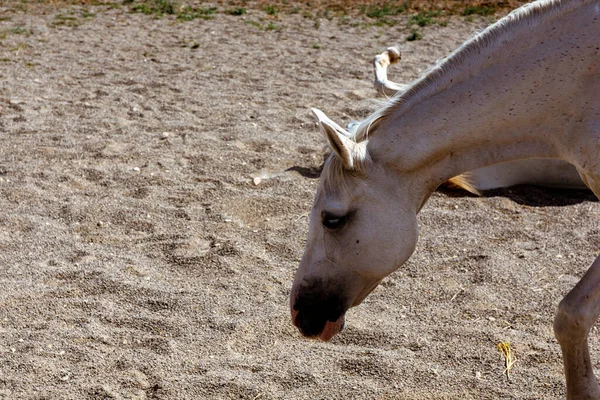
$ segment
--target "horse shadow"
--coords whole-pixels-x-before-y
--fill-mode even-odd
[[[585,202],[596,202],[598,200],[591,190],[585,189],[575,189],[553,188],[529,185],[518,185],[512,187],[488,190],[483,192],[481,196],[485,198],[502,197],[507,198],[518,204],[533,207],[566,206],[573,205]],[[437,190],[449,197],[478,197],[468,192],[463,190],[458,190],[441,187]]]
[[[303,177],[311,179],[318,179],[324,166],[324,164],[322,164],[318,167],[311,167],[293,166],[287,169],[286,168],[286,172],[296,172]]]
[[[483,192],[482,197],[490,198],[497,197],[502,197],[507,198],[518,204],[532,207],[565,206],[573,205],[585,202],[597,202],[598,200],[591,190],[583,189],[575,189],[551,188],[529,185],[518,185],[513,187],[489,190]],[[313,167],[293,166],[287,169],[288,172],[295,172],[306,178],[313,179],[319,179],[324,163],[317,167]],[[450,189],[442,186],[436,190],[450,198],[478,197],[462,189]]]

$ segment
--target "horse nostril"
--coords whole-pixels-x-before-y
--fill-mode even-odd
[[[327,320],[321,316],[313,314],[309,312],[298,312],[296,319],[296,325],[304,336],[309,337],[314,337],[319,335],[323,330],[326,324]]]
[[[293,323],[301,332],[305,337],[316,337],[323,331],[328,321],[336,321],[343,312],[340,305],[335,302],[314,302],[314,300],[301,297],[292,307],[291,314]]]
[[[345,311],[349,302],[345,298],[343,289],[338,282],[325,281],[321,279],[310,279],[302,282],[297,289],[293,291],[290,301],[290,309],[293,324],[301,331],[304,336],[313,337],[320,335],[322,333],[328,322],[336,322]]]

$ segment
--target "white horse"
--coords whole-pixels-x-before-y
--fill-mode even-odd
[[[290,305],[293,322],[305,336],[328,340],[343,328],[347,309],[359,304],[385,277],[400,267],[413,253],[417,240],[417,214],[430,195],[442,182],[468,171],[502,162],[533,158],[561,159],[574,165],[585,184],[600,198],[600,2],[596,0],[543,0],[518,9],[470,40],[361,124],[353,137],[316,110],[320,125],[333,151],[324,167],[311,214],[307,244],[291,292]],[[555,335],[562,348],[568,399],[600,399],[600,387],[594,375],[587,345],[587,335],[600,313],[600,260],[599,256],[581,280],[559,305],[554,324]]]
[[[503,188],[523,184],[566,189],[585,189],[586,187],[574,166],[565,161],[557,159],[525,159],[496,164],[473,170],[450,179],[443,184],[448,187],[458,187],[480,196],[482,191],[498,188]],[[374,84],[375,89],[382,95],[390,97],[406,91],[410,86],[406,84],[400,84],[389,80],[387,71],[389,65],[398,63],[401,59],[401,51],[396,47],[389,47],[386,51],[374,57],[372,61],[375,75]],[[355,122],[347,125],[347,129],[353,134],[360,124]]]

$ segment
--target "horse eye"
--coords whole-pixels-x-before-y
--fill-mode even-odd
[[[346,224],[347,220],[347,216],[337,216],[329,214],[325,214],[322,219],[322,223],[325,228],[331,230],[337,230],[341,228]]]

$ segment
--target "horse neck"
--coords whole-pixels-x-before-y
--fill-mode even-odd
[[[427,85],[404,94],[379,122],[369,137],[369,151],[375,159],[396,170],[404,177],[417,172],[432,190],[447,179],[478,168],[502,162],[530,158],[565,158],[564,150],[568,143],[567,127],[581,112],[581,92],[585,92],[584,81],[579,74],[599,66],[593,61],[596,56],[592,47],[581,49],[574,45],[595,43],[594,35],[598,34],[597,23],[588,36],[579,29],[561,29],[561,26],[584,26],[594,15],[587,10],[578,10],[541,21],[537,27],[529,22],[523,26],[513,26],[491,38],[487,37],[481,40],[482,46],[473,48],[441,67]],[[581,43],[582,34],[587,42]]]

